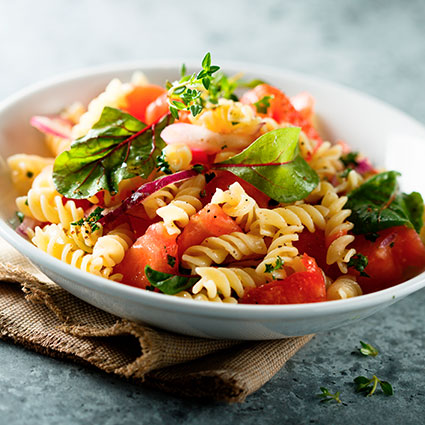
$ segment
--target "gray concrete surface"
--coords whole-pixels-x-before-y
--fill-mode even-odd
[[[425,123],[425,1],[331,1],[250,1],[236,0],[205,2],[191,0],[169,1],[103,0],[46,1],[0,0],[0,99],[34,81],[83,66],[143,58],[177,58],[198,59],[209,49],[216,63],[226,59],[248,61],[283,67],[340,82],[373,95],[398,107]],[[227,405],[178,399],[98,372],[92,369],[45,357],[0,340],[0,424],[234,424],[425,424],[424,353],[425,291],[421,291],[366,320],[350,327],[319,335],[305,347],[266,385],[242,404]],[[393,397],[378,395],[366,398],[354,392],[353,377],[375,374],[390,381],[396,391]],[[345,405],[321,404],[315,396],[321,385],[340,392]],[[355,353],[360,339],[375,344],[382,352],[377,358],[363,358]]]

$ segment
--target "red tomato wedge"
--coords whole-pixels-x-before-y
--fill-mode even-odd
[[[276,120],[278,123],[287,122],[302,129],[308,137],[321,142],[322,140],[316,130],[308,119],[305,118],[300,112],[296,110],[287,96],[282,91],[277,88],[267,84],[262,84],[257,86],[253,89],[245,93],[240,100],[243,103],[252,105],[266,96],[270,96],[274,97],[270,101],[270,106],[267,111],[266,116],[269,116]]]
[[[234,220],[225,213],[220,206],[212,204],[208,204],[197,213],[190,218],[189,222],[185,227],[178,239],[179,253],[180,256],[191,246],[200,244],[205,238],[213,236],[219,236],[235,232],[241,231],[241,229],[234,221]]]
[[[155,270],[166,273],[177,273],[178,269],[178,247],[176,241],[176,235],[169,235],[163,223],[159,222],[149,226],[145,234],[137,239],[127,252],[122,262],[114,268],[114,273],[121,273],[123,276],[122,283],[133,286],[145,289],[149,282],[145,274],[145,266],[148,265]],[[170,264],[174,263],[173,267]]]
[[[282,280],[280,280],[249,290],[239,301],[240,303],[251,304],[296,304],[305,303],[326,301],[326,288],[323,274],[313,258],[304,253],[302,261],[307,271],[295,273]]]
[[[224,191],[227,190],[232,183],[238,182],[244,189],[247,194],[256,200],[257,204],[262,208],[266,208],[270,199],[268,196],[252,185],[244,180],[227,171],[213,171],[217,175],[206,185],[205,192],[206,190],[206,195],[202,202],[206,203],[210,202],[212,197],[218,187]]]
[[[358,252],[364,255],[368,258],[368,264],[364,271],[371,277],[360,276],[358,272],[350,268],[350,273],[355,273],[358,277],[358,281],[364,293],[369,293],[388,288],[404,281],[416,275],[425,269],[425,248],[418,234],[413,229],[402,226],[394,227],[378,232],[379,236],[375,242],[368,241],[363,235],[357,235],[355,240],[352,245]]]
[[[167,92],[163,87],[155,85],[149,84],[151,85],[139,86],[135,86],[133,90],[126,96],[126,101],[127,105],[126,110],[127,112],[143,122],[149,125],[146,121],[146,114],[148,106],[160,96]]]

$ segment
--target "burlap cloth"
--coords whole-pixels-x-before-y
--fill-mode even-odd
[[[300,348],[310,340],[311,336],[256,342],[245,342],[229,340],[211,340],[177,335],[125,320],[98,309],[76,298],[51,281],[7,243],[0,239],[0,337],[53,357],[58,357],[92,365],[106,372],[141,382],[168,392],[183,396],[213,399],[230,402],[241,401],[265,384]]]

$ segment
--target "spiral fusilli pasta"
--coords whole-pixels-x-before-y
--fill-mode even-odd
[[[240,232],[232,232],[234,233],[224,235],[217,237],[211,237],[207,238],[199,245],[192,246],[186,250],[182,257],[182,264],[186,267],[193,270],[197,267],[206,267],[212,264],[222,264],[229,255],[238,261],[253,254],[264,255],[267,251],[265,243],[262,237],[254,234],[247,234]]]
[[[54,257],[70,265],[98,276],[107,277],[111,276],[112,268],[106,267],[101,257],[96,257],[77,248],[72,239],[69,238],[60,224],[50,224],[41,229],[40,227],[36,227],[34,236],[31,241],[40,249]]]
[[[177,234],[181,232],[180,228],[183,228],[188,222],[190,217],[203,207],[202,203],[200,199],[200,194],[205,186],[205,178],[203,175],[199,175],[184,182],[179,188],[173,200],[167,205],[156,210],[156,214],[162,218],[169,234]]]
[[[15,188],[19,194],[24,194],[30,189],[35,178],[47,166],[53,164],[54,158],[47,158],[36,155],[21,154],[17,154],[9,157],[7,161],[11,174],[11,178]]]
[[[346,275],[337,278],[334,282],[330,284],[326,291],[328,300],[333,300],[344,299],[358,296],[363,294],[362,290],[360,286],[356,281],[355,276]]]
[[[192,293],[196,294],[205,288],[207,297],[211,300],[214,300],[217,296],[221,296],[225,299],[232,296],[232,292],[239,298],[243,296],[247,288],[255,288],[259,283],[264,281],[261,277],[255,278],[255,275],[240,268],[226,268],[204,267],[196,267],[195,272],[202,278],[192,287]]]

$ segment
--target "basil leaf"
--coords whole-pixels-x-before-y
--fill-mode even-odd
[[[372,177],[348,195],[348,201],[345,208],[352,210],[349,220],[354,224],[353,233],[358,234],[367,234],[376,232],[390,227],[402,225],[415,228],[418,233],[422,226],[422,216],[424,209],[422,196],[416,192],[409,194],[400,193],[396,178],[401,174],[395,171],[384,172]]]
[[[106,190],[113,194],[117,193],[119,183],[123,180],[138,176],[145,178],[149,176],[156,166],[156,158],[160,153],[165,144],[160,137],[161,130],[168,124],[168,116],[163,118],[155,127],[148,127],[143,123],[129,114],[115,108],[105,107],[99,120],[86,135],[74,141],[69,151],[65,151],[57,157],[54,164],[53,179],[59,193],[69,198],[82,199],[90,197],[102,190]]]
[[[179,292],[187,289],[193,286],[200,278],[199,276],[190,277],[173,275],[174,274],[165,273],[154,270],[148,265],[145,268],[145,274],[152,286],[159,289],[162,292],[169,295],[173,295]]]
[[[253,185],[276,201],[288,203],[303,199],[317,186],[319,179],[317,174],[299,154],[298,142],[300,129],[296,127],[288,127],[271,131],[261,136],[241,153],[227,160],[214,165],[219,168],[224,168]]]

